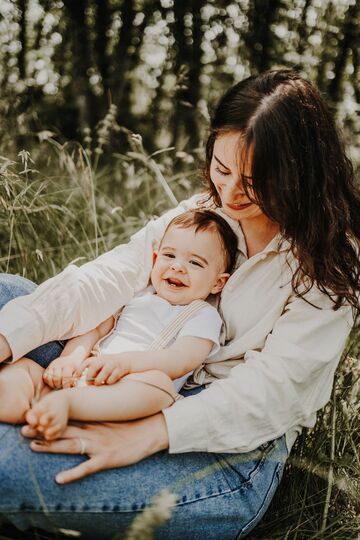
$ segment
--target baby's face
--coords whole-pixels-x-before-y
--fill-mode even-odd
[[[184,305],[198,299],[206,299],[210,293],[215,294],[222,289],[229,275],[224,272],[225,266],[225,258],[218,234],[210,230],[195,232],[195,228],[182,228],[175,226],[171,226],[163,237],[158,253],[156,254],[151,275],[151,281],[158,295],[173,304]]]

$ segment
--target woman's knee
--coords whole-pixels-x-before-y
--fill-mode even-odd
[[[0,309],[8,302],[16,297],[25,295],[29,294],[35,290],[37,285],[31,281],[26,278],[16,275],[1,273],[0,276]]]

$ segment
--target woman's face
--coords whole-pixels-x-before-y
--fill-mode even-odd
[[[238,221],[263,215],[262,211],[256,204],[252,203],[246,195],[243,188],[241,178],[241,172],[250,176],[250,168],[247,163],[239,169],[239,140],[242,136],[237,132],[230,132],[218,136],[214,144],[213,154],[210,166],[210,177],[220,197],[224,212],[230,217]]]

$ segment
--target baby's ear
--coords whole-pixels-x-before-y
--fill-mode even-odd
[[[213,287],[211,291],[211,294],[216,294],[220,292],[222,290],[230,276],[230,274],[228,273],[221,273],[217,278],[217,280]]]
[[[152,265],[154,266],[155,263],[157,258],[158,253],[157,251],[153,251],[153,258]]]

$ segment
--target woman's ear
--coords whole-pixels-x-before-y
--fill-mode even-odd
[[[223,273],[218,275],[216,282],[210,292],[212,293],[210,294],[216,294],[220,292],[222,290],[230,276],[230,274],[228,273]]]

